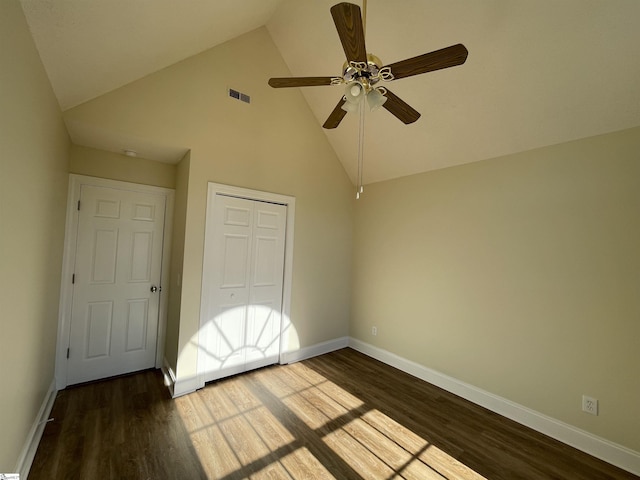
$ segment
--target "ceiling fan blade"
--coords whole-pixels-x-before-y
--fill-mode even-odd
[[[367,62],[367,57],[365,43],[365,39],[361,11],[358,5],[343,2],[333,6],[330,10],[348,62]]]
[[[468,50],[461,44],[457,44],[439,50],[387,65],[391,69],[394,79],[398,79],[464,64],[468,55]]]
[[[334,77],[291,77],[287,78],[270,78],[268,82],[269,85],[274,88],[293,87],[318,86],[331,85],[332,79]]]
[[[387,89],[386,90],[386,95],[387,99],[382,106],[405,124],[409,124],[415,122],[422,115],[394,94]]]
[[[340,107],[345,103],[345,99],[342,97],[323,125],[323,128],[328,129],[333,129],[337,127],[347,113],[347,112]]]

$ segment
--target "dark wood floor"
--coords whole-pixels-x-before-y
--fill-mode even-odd
[[[60,391],[32,466],[29,479],[237,479],[244,478],[295,479],[492,479],[640,479],[634,476],[347,348],[336,352],[291,365],[270,367],[214,383],[193,394],[171,400],[159,371],[149,371]]]

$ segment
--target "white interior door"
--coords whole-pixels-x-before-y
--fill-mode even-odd
[[[83,184],[81,188],[74,274],[74,280],[67,371],[67,384],[73,384],[131,372],[155,366],[159,303],[165,204],[165,196]]]
[[[211,280],[203,286],[203,293],[206,297],[206,316],[200,331],[201,361],[205,364],[199,369],[204,375],[204,382],[275,363],[279,360],[287,206],[283,205],[232,197],[217,194],[213,210],[207,213],[207,238],[205,244],[205,272]]]

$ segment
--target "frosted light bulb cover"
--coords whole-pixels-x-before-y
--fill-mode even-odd
[[[380,107],[387,101],[387,97],[382,94],[379,90],[375,89],[367,94],[367,100],[371,111],[375,111]]]

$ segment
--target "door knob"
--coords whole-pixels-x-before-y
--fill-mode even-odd
[[[157,291],[158,291],[158,287],[154,285],[152,285],[150,289],[151,292],[154,293]]]

